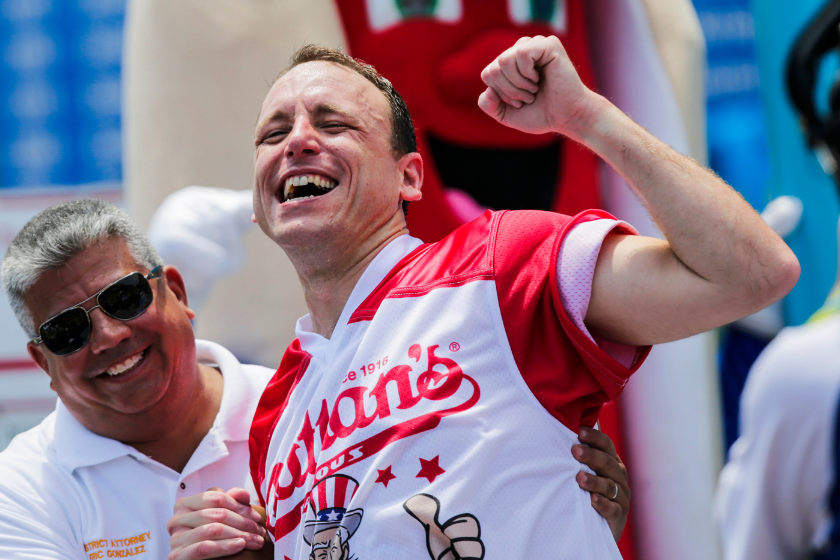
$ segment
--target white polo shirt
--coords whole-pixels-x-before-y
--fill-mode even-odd
[[[59,400],[56,410],[38,426],[16,437],[0,456],[0,559],[87,559],[136,557],[150,560],[165,559],[171,550],[166,526],[178,498],[204,491],[210,487],[243,487],[251,490],[253,502],[257,501],[248,471],[248,434],[256,405],[273,371],[260,366],[243,365],[226,349],[208,341],[196,341],[199,362],[218,365],[224,377],[224,387],[220,410],[212,427],[180,474],[161,464],[123,443],[94,434],[79,423]]]
[[[740,436],[730,450],[729,459],[720,476],[716,499],[716,513],[726,560],[783,560],[791,558],[805,558],[826,546],[834,521],[830,505],[832,487],[836,484],[835,441],[839,427],[836,423],[840,398],[840,315],[834,315],[815,322],[782,330],[758,358],[750,371],[741,399]]]

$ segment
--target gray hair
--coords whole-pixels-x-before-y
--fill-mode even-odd
[[[130,253],[136,262],[150,270],[164,262],[143,233],[125,212],[112,204],[99,200],[76,200],[50,207],[36,215],[24,226],[11,243],[0,268],[0,277],[11,307],[24,331],[31,337],[37,336],[34,320],[23,299],[25,294],[38,280],[43,273],[64,266],[68,260],[93,244],[116,236],[125,240]]]

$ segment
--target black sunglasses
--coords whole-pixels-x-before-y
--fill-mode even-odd
[[[40,336],[31,340],[35,345],[43,343],[54,355],[63,356],[71,354],[83,348],[89,342],[91,331],[90,312],[97,308],[110,317],[123,321],[134,319],[146,311],[152,303],[154,294],[148,280],[161,277],[163,266],[157,266],[145,277],[141,272],[133,272],[108,285],[94,295],[79,303],[60,312],[41,324],[38,330]],[[96,305],[88,309],[81,306],[95,297]]]

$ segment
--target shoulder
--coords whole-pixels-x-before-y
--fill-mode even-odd
[[[840,393],[840,316],[815,323],[784,329],[762,353],[751,369],[741,397],[740,442],[752,448],[766,440],[775,442],[772,446],[784,455],[785,444],[797,445],[808,440],[828,454]],[[791,462],[793,458],[784,458],[785,462]]]
[[[0,488],[11,486],[10,478],[21,479],[34,479],[38,477],[35,466],[48,465],[48,470],[60,469],[55,464],[55,450],[54,445],[56,413],[54,411],[38,425],[16,436],[5,450],[0,453]],[[1,498],[4,493],[0,493]]]
[[[475,220],[461,226],[437,242],[421,245],[403,257],[385,276],[353,313],[350,318],[350,323],[371,320],[385,299],[392,298],[421,297],[438,288],[454,287],[477,280],[492,280],[492,240],[500,217],[504,212],[487,211]]]
[[[424,245],[406,257],[383,282],[381,286],[421,286],[434,283],[442,279],[449,281],[454,278],[474,276],[478,274],[491,274],[498,262],[529,260],[534,258],[534,251],[543,245],[550,254],[555,239],[572,220],[567,216],[551,212],[525,210],[521,211],[502,210],[497,212],[488,211],[469,223],[463,225],[436,243]]]
[[[783,329],[775,339],[770,343],[757,362],[766,368],[765,362],[772,362],[780,364],[795,364],[804,362],[823,363],[832,361],[840,352],[840,345],[836,344],[837,338],[840,334],[840,313],[815,322]]]
[[[519,243],[532,241],[539,242],[558,233],[573,220],[568,216],[552,212],[533,210],[511,210],[493,211],[489,210],[479,217],[463,225],[439,241],[428,246],[432,252],[467,253],[476,247],[486,244],[494,244],[501,241]]]
[[[528,210],[500,212],[497,219],[498,225],[495,229],[493,253],[494,265],[496,269],[520,271],[522,267],[538,265],[542,268],[549,267],[555,262],[562,242],[571,232],[579,230],[578,226],[591,222],[602,221],[609,224],[617,224],[615,218],[607,212],[599,210],[587,210],[572,217],[558,213]],[[598,246],[603,236],[606,232],[600,236]]]
[[[57,458],[54,443],[56,413],[54,412],[39,425],[15,437],[7,448],[0,455],[0,516],[2,525],[7,525],[12,518],[48,519],[42,515],[54,516],[67,509],[68,504],[72,503],[77,485],[71,473],[61,465]]]
[[[199,362],[218,365],[224,375],[235,375],[257,390],[262,391],[274,373],[274,370],[260,365],[242,364],[229,350],[218,344],[207,340],[196,339],[196,354]]]
[[[742,408],[745,414],[772,415],[784,414],[802,419],[812,417],[824,423],[835,407],[840,389],[840,315],[814,323],[784,329],[762,353],[754,365],[747,380],[742,398]]]
[[[389,276],[398,276],[402,285],[422,285],[443,278],[455,276],[471,271],[488,269],[490,265],[488,252],[494,232],[497,228],[499,219],[504,212],[487,211],[479,217],[461,226],[437,242],[421,246],[402,260]],[[383,284],[389,283],[387,278]]]

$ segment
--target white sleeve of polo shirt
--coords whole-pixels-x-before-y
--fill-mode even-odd
[[[42,445],[43,435],[53,417],[48,417],[42,424],[15,437],[9,445],[0,455],[0,560],[85,560],[87,556],[79,529],[81,525],[82,511],[75,499],[78,494],[71,475],[56,465],[56,458]]]
[[[729,459],[719,478],[715,509],[726,560],[783,560],[809,557],[826,539],[832,522],[827,507],[833,472],[833,438],[840,381],[840,316],[827,322],[786,329],[765,349],[751,370],[741,400],[740,437],[731,448]]]
[[[566,235],[562,242],[557,257],[556,272],[561,301],[568,316],[578,328],[583,333],[608,354],[626,367],[631,367],[637,358],[637,347],[618,344],[594,338],[585,326],[584,321],[590,301],[595,268],[604,238],[615,228],[620,225],[631,227],[625,222],[608,219],[598,219],[575,225]]]
[[[0,558],[5,560],[87,560],[83,544],[75,544],[59,531],[61,512],[48,512],[37,505],[40,500],[32,500],[26,507],[21,504],[0,503]]]

